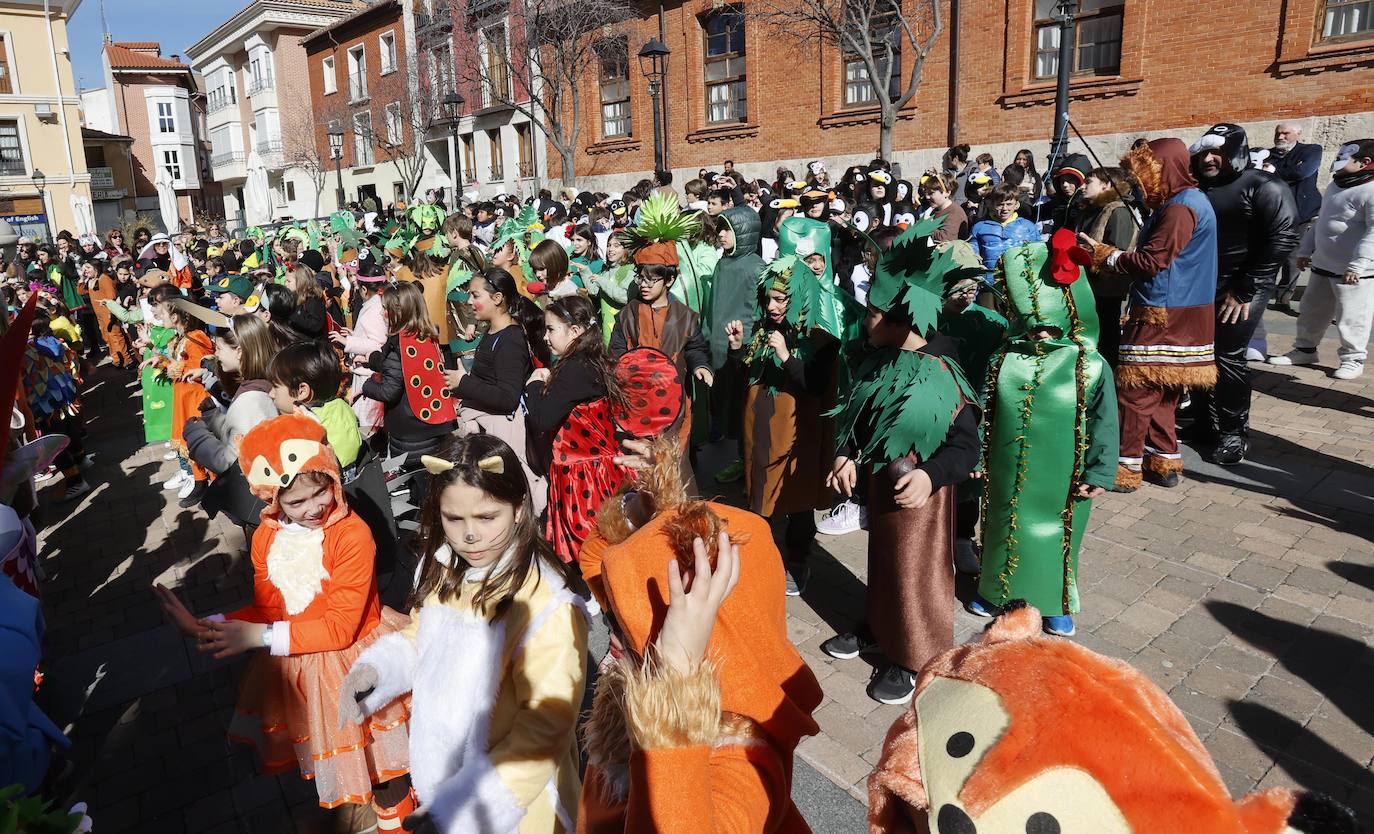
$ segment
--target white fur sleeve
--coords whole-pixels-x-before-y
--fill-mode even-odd
[[[365,714],[372,714],[396,698],[412,689],[418,656],[415,645],[401,633],[391,633],[380,638],[358,657],[354,665],[365,664],[373,666],[378,671],[378,684],[370,694],[360,702]]]
[[[438,787],[432,800],[422,806],[444,834],[467,834],[471,832],[515,832],[527,811],[502,780],[487,755],[469,755],[460,771],[442,782]]]

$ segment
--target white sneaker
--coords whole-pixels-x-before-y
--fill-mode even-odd
[[[1294,349],[1285,354],[1268,357],[1267,363],[1276,366],[1290,366],[1314,364],[1318,358],[1316,350],[1306,350]]]
[[[183,471],[178,469],[176,473],[169,479],[163,483],[163,489],[168,490],[179,490],[185,481],[190,480],[190,477]]]
[[[174,460],[178,457],[178,453],[175,451],[169,451],[163,455],[163,460]]]
[[[1261,362],[1265,361],[1265,355],[1257,349],[1253,347],[1247,347],[1245,358],[1247,362]]]
[[[1364,371],[1364,363],[1359,361],[1351,360],[1342,360],[1339,366],[1333,373],[1333,378],[1341,380],[1352,380],[1360,377]]]
[[[858,504],[851,500],[847,500],[832,509],[817,525],[817,532],[826,535],[838,536],[858,531],[862,527],[861,508]]]
[[[177,495],[179,499],[187,498],[195,488],[197,481],[192,477],[186,476],[184,481],[178,490]]]
[[[981,567],[977,551],[972,540],[964,538],[957,538],[955,542],[954,560],[956,572],[962,574],[979,574]]]

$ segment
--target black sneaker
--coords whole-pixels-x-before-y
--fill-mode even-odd
[[[823,642],[820,647],[823,653],[833,658],[840,659],[852,659],[865,652],[875,649],[877,645],[867,636],[854,631],[837,635]]]
[[[1167,488],[1177,487],[1181,480],[1178,471],[1172,470],[1162,474],[1149,469],[1145,469],[1142,474],[1144,481],[1155,485]]]
[[[1248,441],[1242,436],[1238,434],[1228,434],[1221,438],[1214,449],[1211,456],[1212,462],[1222,466],[1233,466],[1243,462],[1248,452]]]
[[[196,482],[191,492],[184,498],[180,499],[179,503],[179,507],[188,509],[198,505],[206,492],[208,482],[203,480]]]
[[[902,705],[909,702],[913,694],[915,677],[913,673],[895,664],[890,664],[884,669],[876,671],[867,688],[867,694],[873,699],[887,705]]]
[[[803,565],[797,568],[785,567],[786,581],[786,596],[799,597],[805,592],[809,580],[810,572],[809,566]]]

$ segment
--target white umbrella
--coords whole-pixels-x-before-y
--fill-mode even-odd
[[[180,219],[173,179],[165,166],[158,166],[158,173],[154,183],[157,191],[160,216],[164,229],[169,235],[178,231],[180,227]]]
[[[267,169],[259,153],[254,149],[249,154],[247,161],[247,177],[245,185],[245,209],[248,222],[252,225],[257,225],[272,222],[273,208]]]
[[[74,224],[78,235],[87,234],[98,234],[94,217],[93,205],[90,199],[82,195],[74,193],[70,195],[69,200],[74,220]]]

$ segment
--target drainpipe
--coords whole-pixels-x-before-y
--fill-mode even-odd
[[[949,110],[947,146],[952,147],[958,143],[959,131],[959,65],[960,29],[959,0],[950,0],[950,44],[949,89]]]
[[[74,159],[68,134],[68,127],[55,45],[52,29],[52,22],[50,8],[50,0],[44,0],[45,29],[50,50],[52,72],[57,94],[59,123],[62,129],[64,137],[63,144],[67,162],[67,183],[74,191],[75,181],[75,170]],[[45,188],[45,197],[47,192]]]

